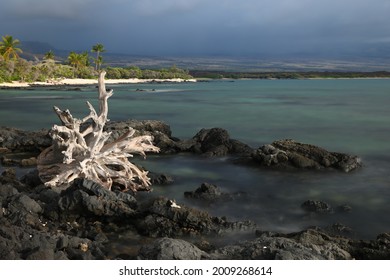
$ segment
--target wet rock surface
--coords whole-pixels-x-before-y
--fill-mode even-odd
[[[193,138],[181,140],[173,136],[170,126],[162,121],[150,120],[128,120],[119,122],[108,122],[104,130],[111,132],[110,142],[123,135],[131,127],[136,131],[134,136],[145,135],[151,135],[154,139],[154,144],[160,148],[160,154],[191,153],[199,154],[207,157],[236,156],[245,159],[250,158],[260,166],[282,169],[334,169],[349,172],[363,166],[359,157],[342,153],[330,152],[322,148],[313,145],[301,143],[290,139],[276,141],[271,144],[264,145],[257,149],[252,148],[246,144],[230,138],[229,132],[221,128],[201,129]],[[0,127],[0,155],[3,165],[11,165],[34,166],[36,161],[35,157],[44,149],[51,145],[51,139],[48,134],[48,130],[30,132],[6,127]],[[23,152],[31,153],[22,158],[15,159],[7,155]]]
[[[287,235],[283,234],[277,234],[269,232],[259,232],[257,238],[251,241],[247,241],[241,242],[235,245],[226,246],[215,251],[213,257],[220,259],[264,259],[287,260],[308,260],[312,259],[321,260],[345,260],[352,259],[351,254],[345,250],[342,244],[343,240],[337,238],[333,239],[327,235],[319,231],[311,230],[301,232]]]
[[[389,259],[390,253],[388,250],[390,234],[380,234],[375,241],[356,241],[343,237],[331,235],[324,230],[317,228],[294,233],[286,234],[258,231],[253,239],[215,248],[205,251],[194,245],[186,241],[178,239],[163,238],[159,239],[152,243],[141,247],[140,252],[139,259],[197,259],[254,260],[339,260],[366,259]]]
[[[308,200],[303,203],[302,202],[301,208],[307,212],[314,213],[332,213],[333,211],[332,207],[327,203],[322,201],[321,201]]]
[[[213,216],[206,211],[186,206],[165,197],[152,198],[145,194],[140,197],[131,193],[122,192],[114,188],[110,191],[95,183],[84,179],[75,180],[67,189],[51,189],[43,185],[34,166],[33,156],[52,143],[46,131],[27,132],[9,128],[0,128],[0,157],[11,160],[10,165],[20,165],[23,161],[33,169],[19,179],[13,168],[6,168],[0,177],[0,259],[100,259],[128,257],[138,259],[390,259],[390,233],[382,233],[374,240],[356,240],[346,236],[351,233],[351,229],[341,224],[334,224],[324,228],[313,228],[295,233],[285,234],[256,230],[262,227],[250,221],[232,221],[228,218]],[[321,148],[288,140],[278,141],[255,150],[237,140],[232,140],[226,130],[215,128],[202,130],[191,139],[181,140],[173,137],[169,126],[159,121],[131,121],[110,123],[107,128],[115,139],[131,126],[139,133],[153,135],[163,153],[191,152],[209,157],[218,156],[235,156],[249,158],[263,166],[274,168],[336,169],[348,172],[362,166],[359,158],[343,154],[328,152]],[[217,186],[204,182],[198,189],[186,193],[187,198],[205,201],[225,203],[243,195],[227,193]],[[143,243],[135,247],[135,252],[117,255],[109,250],[123,232],[131,232]],[[308,213],[332,213],[333,208],[324,201],[305,201],[302,206]],[[163,185],[175,183],[173,178],[166,174],[151,173],[153,184]],[[213,240],[235,233],[245,233],[245,240],[220,243]],[[347,204],[337,207],[335,211],[348,212],[352,210]]]
[[[80,237],[76,234],[64,230],[64,225],[60,225],[58,212],[54,217],[49,217],[52,210],[48,205],[49,198],[45,203],[42,195],[43,189],[38,187],[34,190],[20,182],[18,184],[9,182],[9,178],[4,180],[4,175],[0,181],[0,199],[1,205],[0,226],[0,259],[28,259],[32,260],[37,259],[41,260],[48,259],[105,259],[105,253],[103,253],[104,246],[99,242],[86,238]],[[57,196],[50,202],[55,203]]]
[[[208,212],[188,207],[184,205],[178,205],[174,202],[164,197],[160,197],[143,203],[139,208],[140,218],[137,219],[135,223],[136,228],[144,235],[154,237],[177,237],[189,235],[191,236],[210,235],[216,235],[233,231],[247,231],[255,228],[255,224],[251,221],[233,222],[229,221],[225,218],[211,216]]]
[[[77,216],[80,212],[86,217],[90,216],[95,217],[113,218],[122,219],[133,217],[137,208],[137,201],[130,193],[120,192],[115,192],[104,188],[95,182],[85,179],[76,179],[72,185],[61,193],[58,203],[59,210],[69,215],[73,215]]]
[[[201,186],[194,191],[188,191],[183,194],[187,198],[199,200],[211,203],[218,202],[228,201],[240,198],[246,195],[242,192],[230,193],[223,192],[218,186],[208,183],[202,183]]]
[[[173,239],[165,237],[157,240],[151,244],[141,247],[139,254],[138,259],[147,260],[198,260],[205,259],[209,258],[207,253],[204,252],[194,245],[186,241],[179,239]]]
[[[296,233],[286,234],[258,231],[255,236],[255,229],[260,226],[248,221],[230,221],[226,218],[212,216],[208,212],[178,204],[168,198],[160,197],[139,201],[133,194],[110,191],[93,182],[81,179],[75,181],[66,191],[47,188],[37,179],[33,180],[34,172],[30,172],[28,184],[19,181],[12,170],[8,170],[0,176],[0,259],[100,259],[115,258],[109,250],[111,243],[117,241],[114,236],[119,235],[124,231],[132,231],[142,239],[151,240],[139,248],[131,258],[146,259],[359,259],[390,259],[390,233],[383,233],[375,240],[368,241],[356,240],[340,236],[349,232],[348,228],[340,224],[336,224],[324,229],[315,228]],[[249,233],[247,241],[230,241],[230,244],[203,244],[199,241],[209,237],[213,238],[239,232]]]
[[[290,139],[288,139],[272,142],[274,143],[262,146],[253,152],[252,155],[253,160],[262,166],[283,169],[333,169],[349,172],[363,166],[360,157],[339,153],[326,151],[325,149],[309,144],[300,143]]]
[[[148,175],[153,186],[154,185],[169,185],[174,183],[174,178],[171,176],[167,174],[160,174],[153,172],[149,172]]]
[[[28,152],[39,153],[45,148],[51,145],[51,139],[48,134],[48,130],[34,131],[26,131],[8,127],[0,127],[0,146],[3,152]]]
[[[219,156],[225,156],[230,154],[246,156],[252,153],[253,149],[247,145],[237,140],[231,139],[228,132],[224,129],[220,128],[213,128],[209,129],[203,129],[198,132],[192,139],[194,144],[189,148],[190,151],[210,157]]]
[[[133,128],[137,131],[136,135],[152,135],[154,139],[154,144],[160,148],[162,154],[170,154],[186,152],[198,154],[208,157],[213,157],[230,155],[249,156],[253,151],[253,149],[244,143],[237,140],[231,139],[229,133],[224,129],[220,128],[202,129],[196,135],[190,139],[186,139],[182,140],[172,136],[172,131],[168,125],[160,121],[140,121],[131,120],[123,122],[109,123],[105,129],[112,132],[112,139],[115,139],[125,132],[129,126]]]
[[[135,131],[135,136],[145,135],[149,135],[153,136],[155,145],[161,149],[160,154],[169,154],[185,152],[200,154],[210,157],[232,155],[240,155],[249,156],[254,151],[251,147],[237,140],[231,139],[228,133],[225,129],[219,128],[203,129],[198,132],[193,138],[182,140],[172,136],[172,132],[170,126],[162,121],[152,120],[129,120],[117,122],[108,122],[105,127],[105,131],[112,132],[108,142],[113,141],[125,133],[131,126]],[[7,127],[0,127],[0,153],[4,154],[20,152],[29,152],[37,155],[44,149],[51,145],[51,139],[48,134],[50,130],[32,131],[25,131]],[[33,158],[28,161],[26,159],[25,164],[34,165]],[[14,161],[9,164],[15,164]]]

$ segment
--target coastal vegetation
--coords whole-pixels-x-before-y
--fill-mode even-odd
[[[79,78],[88,79],[97,78],[99,73],[103,68],[103,57],[101,54],[106,51],[103,45],[99,43],[91,47],[91,52],[97,54],[93,58],[88,51],[80,52],[71,51],[65,60],[57,57],[53,51],[49,49],[40,59],[37,54],[34,60],[28,60],[22,57],[23,51],[20,47],[20,41],[8,35],[2,37],[0,44],[0,83],[16,81],[25,82],[43,82],[66,78]],[[187,71],[173,66],[167,69],[141,69],[135,66],[129,67],[106,67],[105,70],[109,79],[128,79],[132,78],[147,79],[170,79],[175,78],[190,79],[192,78]]]
[[[20,41],[16,39],[13,39],[13,37],[9,35],[7,35],[2,37],[2,42],[0,42],[0,53],[2,56],[4,60],[16,59],[20,58],[19,57],[18,53],[21,53],[22,51],[18,46],[20,43]]]
[[[390,78],[390,72],[386,71],[369,72],[331,71],[278,71],[273,72],[267,71],[263,72],[255,71],[246,72],[202,70],[192,70],[190,71],[179,68],[175,65],[168,68],[156,69],[142,69],[136,66],[114,67],[104,61],[102,54],[106,52],[105,45],[98,43],[92,46],[90,51],[79,52],[71,51],[67,56],[63,57],[58,56],[50,49],[43,55],[36,54],[27,56],[23,51],[21,42],[10,35],[5,35],[0,42],[0,83],[16,81],[25,82],[44,82],[67,78],[97,79],[99,72],[104,69],[107,73],[106,77],[109,79],[129,79],[133,78],[144,79],[171,79],[175,78],[188,79],[196,78],[217,79],[311,79],[342,78]],[[30,56],[30,60],[25,58]]]
[[[100,54],[100,53],[105,52],[104,46],[101,44],[99,43],[95,45],[92,48],[91,52],[95,52],[96,54],[96,59],[94,59],[95,63],[95,70],[98,71],[99,71],[103,62],[103,58]]]
[[[184,70],[179,68],[175,66],[175,65],[167,69],[165,68],[156,70],[156,69],[152,70],[148,69],[142,70],[138,67],[134,66],[128,67],[108,67],[104,70],[107,72],[107,78],[112,79],[127,79],[131,78],[148,79],[171,79],[173,78],[190,79],[194,78],[190,75],[188,70]]]

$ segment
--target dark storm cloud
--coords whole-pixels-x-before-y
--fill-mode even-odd
[[[2,12],[8,14],[9,17],[13,17],[15,21],[20,20],[25,20],[50,19],[54,20],[68,19],[70,20],[76,18],[80,15],[79,11],[84,10],[88,4],[94,2],[91,0],[86,0],[82,1],[74,0],[59,1],[47,0],[16,0],[12,1],[2,1],[5,8]]]
[[[308,53],[333,53],[364,49],[369,46],[390,44],[390,0],[363,1],[359,0],[330,0],[326,1],[304,0],[148,0],[69,0],[65,1],[47,0],[2,0],[0,15],[0,35],[11,34],[22,40],[36,40],[50,42],[58,48],[66,48],[77,49],[90,48],[91,44],[102,42],[110,51],[139,54],[174,55],[200,55],[204,54],[245,55]]]

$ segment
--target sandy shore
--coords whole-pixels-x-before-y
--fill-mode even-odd
[[[98,83],[97,79],[61,79],[59,80],[53,80],[45,82],[36,82],[30,83],[22,82],[0,83],[0,87],[23,88],[33,86],[56,86],[69,85],[73,86],[82,85],[93,85]],[[196,79],[182,79],[178,78],[172,79],[141,79],[135,78],[133,79],[106,79],[105,82],[107,84],[131,84],[159,82],[170,82],[174,83],[189,82],[196,82]]]

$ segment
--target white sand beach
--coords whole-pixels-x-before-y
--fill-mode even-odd
[[[72,86],[83,85],[92,85],[98,83],[97,79],[55,79],[57,80],[52,80],[45,82],[35,82],[31,83],[23,82],[0,83],[0,87],[7,88],[7,87],[14,88],[23,88],[33,86],[57,86],[68,85]],[[197,79],[182,79],[178,78],[172,79],[141,79],[136,78],[132,79],[109,79],[105,80],[105,84],[130,84],[147,83],[151,83],[156,82],[154,83],[167,82],[177,83],[186,82],[197,82]]]

